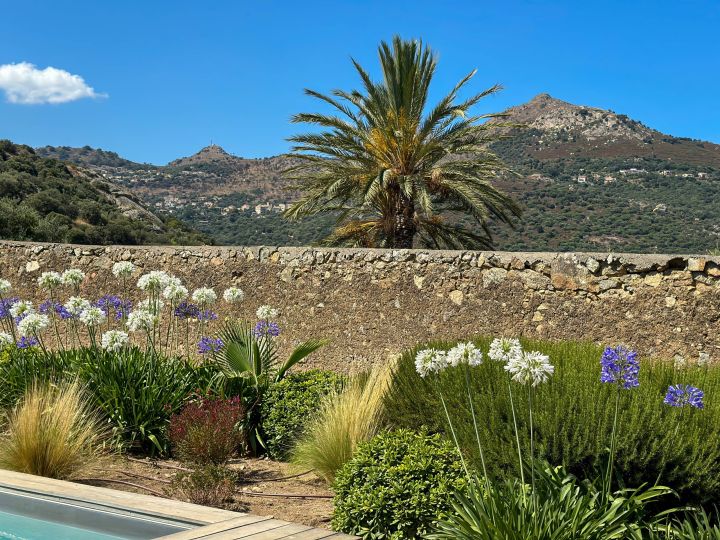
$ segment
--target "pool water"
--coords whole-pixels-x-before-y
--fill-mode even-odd
[[[124,540],[120,537],[104,534],[99,532],[53,522],[0,511],[0,539],[5,540],[102,540]]]

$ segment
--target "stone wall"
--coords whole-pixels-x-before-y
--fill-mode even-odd
[[[681,355],[689,361],[720,358],[718,319],[720,315],[720,258],[676,255],[639,255],[592,253],[518,253],[453,251],[329,249],[257,247],[102,247],[0,242],[0,276],[12,280],[16,295],[41,301],[35,282],[42,271],[79,267],[89,274],[82,293],[90,298],[119,290],[109,268],[118,260],[130,260],[143,271],[162,269],[181,277],[189,287],[213,286],[221,293],[226,286],[239,285],[248,295],[234,314],[252,320],[259,304],[279,306],[283,346],[311,336],[330,338],[331,342],[310,365],[352,370],[386,358],[421,341],[436,338],[461,338],[477,334],[516,335],[554,339],[585,339],[610,344],[621,342],[638,348],[642,354],[665,358]]]

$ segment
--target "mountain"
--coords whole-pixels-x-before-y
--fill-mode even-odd
[[[40,156],[32,148],[3,140],[0,144],[0,237],[4,239],[45,241],[93,244],[134,244],[207,243],[209,239],[186,226],[177,220],[159,216],[147,209],[143,202],[126,188],[112,183],[96,171],[58,160]]]
[[[705,252],[718,246],[720,238],[720,145],[664,134],[626,116],[607,110],[568,103],[543,93],[524,104],[508,109],[499,120],[504,138],[490,147],[511,165],[516,174],[498,179],[497,183],[521,203],[525,213],[514,229],[492,225],[497,249],[526,250],[660,252]],[[288,156],[251,159],[235,156],[214,144],[191,156],[175,160],[162,167],[129,162],[110,152],[81,149],[61,149],[73,162],[82,163],[111,182],[129,188],[158,213],[179,218],[223,244],[301,245],[318,242],[332,227],[332,218],[323,215],[292,224],[281,218],[281,211],[298,195],[289,189],[282,173],[295,162]],[[48,155],[59,157],[57,150],[40,149]]]

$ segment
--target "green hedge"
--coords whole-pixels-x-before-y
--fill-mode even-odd
[[[334,372],[318,370],[312,370],[291,375],[272,386],[265,395],[261,406],[262,426],[267,453],[272,459],[284,459],[303,429],[307,421],[317,409],[320,400],[332,391],[338,389],[342,386],[343,378]]]
[[[409,430],[399,430],[381,434],[361,445],[352,459],[339,471],[334,484],[335,495],[332,525],[335,530],[357,535],[364,539],[382,539],[397,540],[421,537],[433,522],[450,510],[451,495],[457,490],[463,490],[467,484],[467,479],[455,447],[439,435],[419,434]]]

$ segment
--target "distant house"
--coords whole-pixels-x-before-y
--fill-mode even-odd
[[[585,175],[578,175],[576,179],[578,183],[587,183],[587,176]]]

